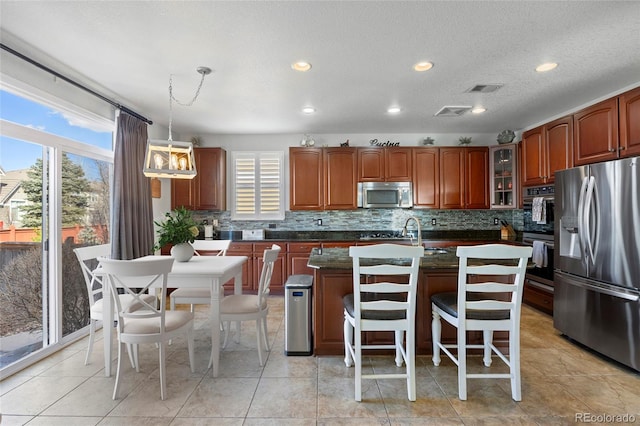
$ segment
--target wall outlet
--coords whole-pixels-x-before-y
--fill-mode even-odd
[[[316,222],[317,226],[322,226],[323,224],[323,220],[321,219],[317,219]]]
[[[431,225],[436,225],[437,223],[437,222],[436,218],[432,218],[431,221]]]
[[[493,220],[493,224],[496,225],[500,224],[499,223],[499,219],[498,218],[494,218]]]
[[[274,223],[270,223],[268,226],[269,229],[276,229],[276,224]]]

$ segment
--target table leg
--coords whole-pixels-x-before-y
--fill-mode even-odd
[[[219,367],[220,343],[220,290],[221,284],[219,278],[212,278],[211,305],[211,310],[210,314],[211,318],[212,344],[211,351],[212,371],[213,377],[218,377]]]
[[[103,285],[103,331],[104,353],[104,358],[105,376],[110,378],[111,374],[112,344],[112,336],[114,319],[113,314],[112,298],[109,290],[106,285]]]

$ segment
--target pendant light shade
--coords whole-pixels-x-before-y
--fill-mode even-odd
[[[193,145],[189,142],[154,140],[149,140],[147,144],[144,167],[143,172],[145,176],[150,177],[164,178],[193,179],[197,173],[194,157]]]
[[[170,75],[169,84],[169,131],[168,140],[148,140],[147,143],[143,172],[145,176],[155,178],[189,179],[193,179],[197,174],[194,156],[193,145],[191,142],[172,141],[172,117],[173,101],[182,106],[191,106],[195,101],[200,93],[205,76],[213,71],[207,67],[198,67],[196,71],[201,75],[201,79],[194,96],[189,102],[183,103],[177,100],[173,95],[173,89],[172,78]]]

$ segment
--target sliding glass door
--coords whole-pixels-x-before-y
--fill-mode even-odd
[[[83,328],[89,324],[89,305],[88,290],[76,257],[73,248],[109,243],[110,193],[109,185],[112,167],[106,162],[64,152],[62,156],[62,223],[60,252],[62,256],[62,330],[63,337]]]
[[[0,119],[0,378],[52,352],[54,345],[58,347],[86,333],[89,320],[89,309],[87,289],[73,248],[109,242],[110,204],[110,187],[113,159],[113,121],[94,116],[89,113],[62,107],[16,93],[0,90],[1,115]]]
[[[0,211],[0,349],[0,369],[48,345],[48,290],[47,245],[43,243],[42,236],[47,234],[47,196],[49,175],[47,166],[48,149],[38,144],[3,137],[0,143],[2,155],[1,159],[2,173],[0,177],[0,196],[2,200]],[[7,152],[11,152],[11,156],[7,158]]]

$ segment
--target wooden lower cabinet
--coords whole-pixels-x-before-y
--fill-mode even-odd
[[[287,244],[288,246],[287,255],[288,275],[296,275],[300,274],[313,275],[314,269],[307,266],[308,260],[313,249],[322,247],[320,242],[315,243],[303,242],[298,243],[292,242]]]
[[[232,242],[229,247],[226,254],[229,256],[247,256],[248,258],[247,262],[243,265],[243,284],[242,289],[243,293],[253,291],[253,261],[252,257],[253,253],[253,243],[247,242]],[[226,294],[232,294],[234,287],[234,278],[224,285]]]
[[[553,315],[553,293],[540,288],[534,284],[530,283],[528,279],[525,279],[525,284],[523,294],[523,303],[524,303],[550,315]]]
[[[314,354],[319,355],[339,355],[344,353],[343,334],[343,324],[344,320],[342,298],[352,292],[352,272],[344,269],[338,270],[322,269],[315,270],[313,295],[314,301],[313,307],[314,329]],[[457,270],[424,270],[419,276],[416,311],[416,353],[421,354],[432,354],[432,346],[431,329],[432,315],[430,296],[435,293],[457,290]],[[391,333],[374,332],[376,333],[365,333],[364,341],[370,344],[383,344],[393,342]],[[441,338],[444,343],[456,343],[456,329],[442,320],[442,333]],[[494,335],[494,345],[503,348],[508,347],[507,335],[497,331]],[[478,344],[482,342],[482,333],[473,331],[468,334],[468,343]]]
[[[270,294],[275,295],[280,295],[284,294],[284,285],[288,276],[287,271],[287,243],[275,243],[281,247],[281,250],[275,262],[270,285]],[[263,258],[264,250],[271,248],[274,243],[253,243],[253,292],[257,292],[259,284],[260,277],[264,263]]]
[[[243,293],[256,293],[258,289],[259,281],[263,265],[263,254],[265,249],[270,249],[274,243],[261,242],[259,243],[240,241],[232,242],[226,254],[232,256],[247,256],[248,260],[243,266]],[[275,263],[270,288],[271,294],[280,295],[284,294],[284,284],[288,276],[287,261],[287,243],[275,243],[281,247],[281,251]],[[233,291],[234,280],[225,283],[225,293],[230,295]]]

